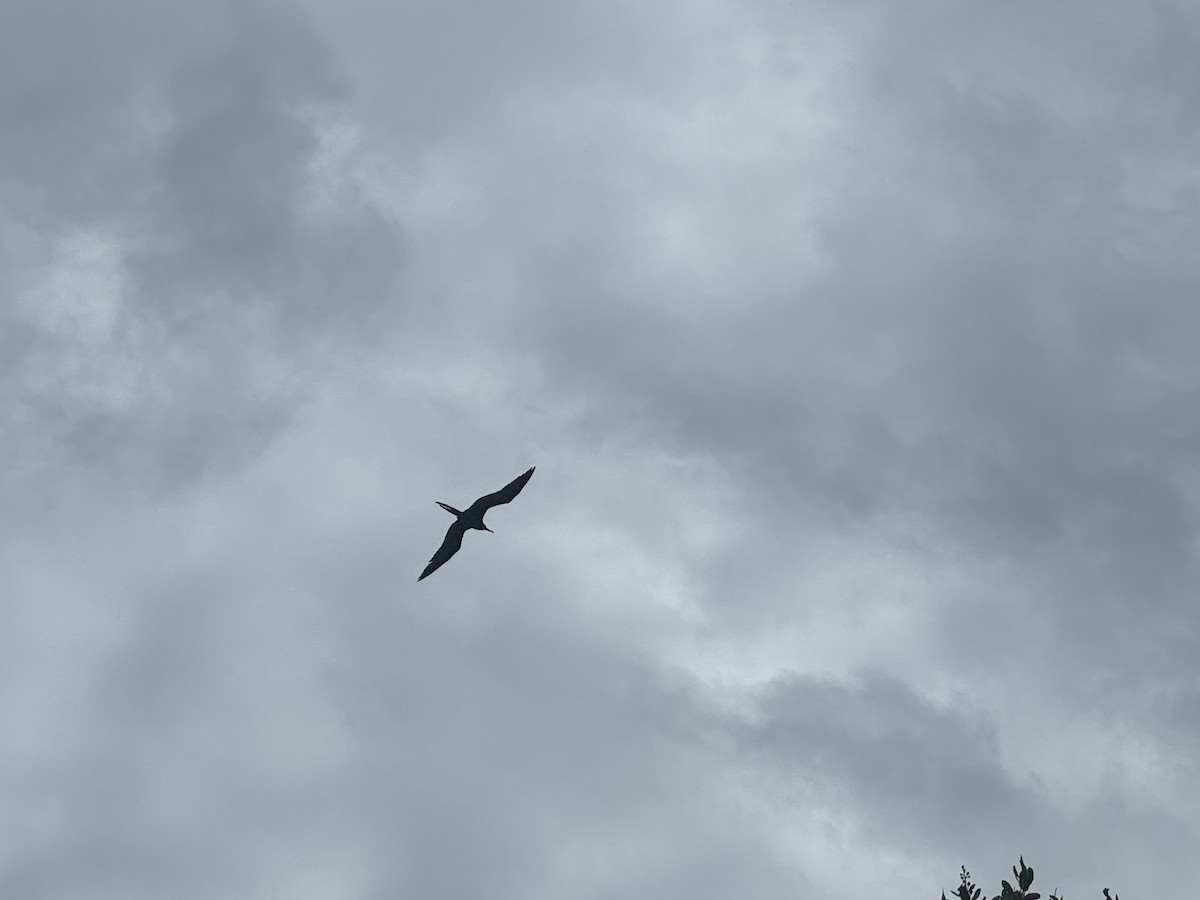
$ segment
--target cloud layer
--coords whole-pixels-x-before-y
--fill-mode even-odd
[[[747,3],[334,3],[172,4],[120,0],[99,12],[71,3],[9,2],[0,17],[0,442],[0,696],[4,713],[0,894],[25,897],[847,898],[948,889],[963,862],[988,885],[1023,853],[1045,892],[1164,895],[1195,879],[1197,708],[1195,330],[1197,15],[1182,3],[979,7]],[[461,506],[533,464],[538,474],[434,579],[414,581],[449,521],[433,500]]]

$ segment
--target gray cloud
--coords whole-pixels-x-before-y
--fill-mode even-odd
[[[1194,393],[1196,15],[1181,3],[895,9],[883,4],[514,4],[153,4],[125,0],[100,12],[69,3],[8,3],[0,19],[0,387],[6,467],[0,475],[0,683],[4,893],[26,897],[804,897],[851,897],[948,887],[962,862],[990,885],[1023,852],[1047,890],[1160,894],[1189,879],[1196,824]],[[432,501],[466,502],[532,464],[539,474],[435,579],[413,582],[448,521]]]
[[[28,242],[9,258],[9,267],[26,276],[11,287],[11,357],[26,363],[10,382],[11,399],[76,460],[107,462],[164,485],[182,484],[258,450],[285,421],[304,388],[303,367],[319,366],[349,333],[358,343],[393,316],[399,304],[403,250],[398,229],[371,202],[338,183],[337,161],[322,157],[322,139],[344,103],[331,62],[303,21],[279,8],[254,8],[232,16],[160,17],[133,4],[111,11],[117,18],[89,32],[63,9],[34,7],[14,15],[28,45],[59,26],[83,49],[51,73],[32,66],[9,84],[30,85],[8,102],[19,110],[29,108],[3,178]],[[140,29],[159,35],[174,53],[147,46]],[[58,98],[61,93],[87,108],[82,116]],[[21,156],[21,143],[44,151]],[[47,275],[73,265],[75,275]]]

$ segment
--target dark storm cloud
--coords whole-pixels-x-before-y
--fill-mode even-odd
[[[694,42],[705,21],[692,22],[681,3],[651,6],[599,3],[566,7],[548,0],[526,0],[494,6],[463,0],[393,4],[364,0],[355,4],[351,11],[315,0],[304,1],[331,40],[346,50],[344,65],[354,74],[363,103],[387,115],[409,140],[424,142],[439,137],[468,134],[477,141],[503,127],[513,99],[526,94],[543,95],[554,101],[560,92],[578,86],[618,84],[640,89],[676,69],[683,78],[695,75],[694,63],[709,49]]]
[[[854,804],[862,804],[863,819],[880,834],[900,836],[912,852],[975,828],[985,833],[998,822],[1011,822],[1037,794],[1010,782],[999,765],[991,738],[980,726],[953,712],[940,712],[898,680],[875,673],[866,673],[857,684],[825,683],[795,679],[773,685],[762,699],[764,723],[750,741],[773,758],[773,764],[801,779],[819,783],[827,790],[846,793]]]
[[[195,60],[174,73],[167,90],[166,126],[154,163],[151,247],[139,263],[145,304],[166,307],[186,321],[187,311],[197,306],[195,293],[227,295],[236,306],[265,305],[290,337],[307,338],[323,329],[371,328],[395,305],[401,246],[394,226],[363,197],[344,198],[351,210],[321,208],[320,129],[334,126],[344,95],[327,53],[304,23],[285,16],[253,21],[247,33],[231,36],[230,45]]]
[[[0,178],[15,223],[37,237],[7,257],[9,268],[37,277],[25,250],[53,258],[80,235],[95,235],[108,253],[108,324],[90,345],[59,321],[32,327],[9,307],[11,356],[50,375],[50,381],[16,378],[13,399],[71,455],[85,462],[106,462],[167,486],[192,481],[210,468],[236,464],[274,434],[305,387],[297,365],[317,365],[346,338],[360,344],[398,309],[403,250],[396,226],[365,198],[325,188],[339,174],[322,155],[323,130],[334,126],[344,101],[331,60],[303,21],[281,6],[260,6],[167,16],[132,3],[108,9],[97,23],[65,4],[13,9],[5,40],[13,44],[3,98],[12,126]],[[124,386],[120,400],[96,402],[78,372],[89,369]],[[68,301],[84,307],[97,288],[85,278]],[[34,321],[60,287],[24,304]],[[50,61],[25,59],[41,41],[57,48]]]
[[[1161,210],[1146,205],[1143,183],[1170,174],[1187,155],[1189,132],[1177,125],[1188,104],[1173,47],[1192,22],[1164,7],[1136,30],[1141,53],[1118,52],[1129,36],[1123,15],[1071,18],[1060,12],[1021,45],[996,37],[997,28],[1022,28],[1006,11],[946,17],[940,7],[909,15],[881,11],[844,73],[861,86],[838,140],[852,150],[847,161],[831,161],[832,178],[844,188],[816,216],[817,263],[781,252],[766,259],[770,273],[737,270],[733,285],[769,278],[774,287],[756,296],[730,295],[714,311],[701,295],[666,316],[655,296],[634,296],[620,279],[637,255],[614,237],[641,198],[609,182],[619,200],[580,209],[580,220],[550,248],[567,255],[539,322],[556,379],[591,391],[606,385],[615,421],[634,412],[653,420],[671,443],[720,453],[789,507],[807,503],[842,521],[899,510],[926,517],[976,551],[1027,558],[1059,543],[1091,548],[1104,575],[1125,590],[1163,597],[1191,575],[1192,516],[1178,485],[1200,440],[1187,412],[1198,382],[1185,336],[1200,326],[1190,295],[1200,273],[1180,250],[1193,191],[1168,194]],[[814,203],[803,180],[785,178],[760,213],[769,222]],[[744,245],[745,219],[725,222],[713,241]],[[572,189],[574,173],[558,172],[543,190],[550,197]],[[1162,51],[1164,72],[1143,73],[1147,58]],[[565,304],[560,296],[585,296],[590,302]]]
[[[0,152],[0,182],[10,203],[30,215],[84,217],[120,215],[146,191],[144,169],[151,147],[145,138],[155,93],[181,61],[211,50],[226,37],[224,6],[121,0],[101,8],[64,0],[45,3],[17,1],[5,5],[5,27],[2,36],[0,110],[4,117],[6,138]]]

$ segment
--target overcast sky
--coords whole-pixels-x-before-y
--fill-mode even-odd
[[[249,0],[3,0],[0,36],[0,896],[17,900],[658,900],[935,898],[965,863],[989,891],[1023,853],[1044,895],[1178,897],[1200,882],[1200,415],[1200,10],[1185,0],[834,2],[827,0]],[[433,501],[462,507],[535,465],[531,483],[432,578],[415,582],[451,520]]]

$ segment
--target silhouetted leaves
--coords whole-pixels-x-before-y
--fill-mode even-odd
[[[1038,892],[1029,892],[1034,880],[1034,869],[1025,865],[1022,855],[1019,859],[1019,869],[1015,865],[1012,870],[1018,887],[1014,887],[1008,880],[1001,880],[1002,892],[989,900],[1040,900],[1042,895]],[[972,882],[969,871],[963,866],[960,873],[960,885],[954,895],[954,900],[980,900],[981,889]],[[1120,900],[1118,895],[1110,895],[1108,888],[1103,888],[1104,900]],[[1048,900],[1064,900],[1057,894],[1057,890],[1048,897]],[[941,900],[947,900],[944,890]]]
[[[969,872],[964,865],[961,869],[960,876],[961,883],[954,896],[959,900],[979,900],[981,890],[971,881]],[[943,891],[941,900],[947,900],[944,891]]]
[[[1021,868],[1020,873],[1015,866],[1013,869],[1014,875],[1018,877],[1019,884],[1022,891],[1027,891],[1033,882],[1034,874],[1034,870],[1025,866],[1022,855],[1019,860]]]

